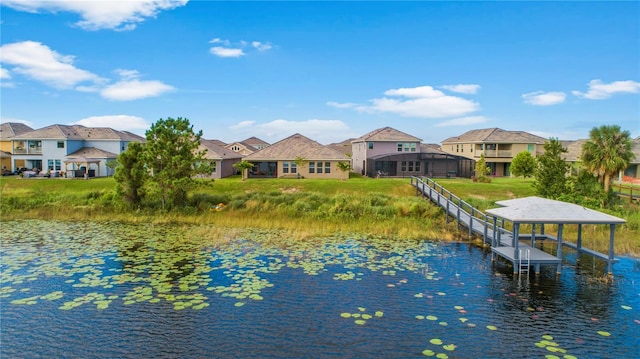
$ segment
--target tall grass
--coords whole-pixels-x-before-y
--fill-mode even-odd
[[[81,220],[165,223],[181,223],[187,225],[204,225],[213,228],[253,228],[285,230],[296,238],[322,237],[332,233],[356,233],[364,235],[381,235],[401,238],[447,240],[466,239],[466,231],[460,231],[451,223],[447,224],[442,210],[418,196],[408,179],[371,179],[358,176],[347,181],[300,179],[251,179],[244,182],[238,177],[212,181],[204,180],[191,194],[187,206],[180,211],[164,212],[157,210],[131,210],[114,195],[115,183],[112,178],[98,178],[89,180],[0,178],[0,220],[27,218],[66,220]],[[437,182],[480,210],[494,207],[497,200],[530,196],[536,194],[529,180],[502,178],[494,178],[491,183],[480,183],[465,179],[442,179]],[[616,228],[616,254],[627,253],[640,257],[640,208],[625,204],[607,213],[627,219],[627,223]],[[606,253],[608,246],[608,226],[584,229],[584,246]],[[564,234],[567,239],[575,238],[576,231],[568,226]],[[227,206],[221,211],[211,210],[219,202]],[[548,227],[548,234],[555,229]]]

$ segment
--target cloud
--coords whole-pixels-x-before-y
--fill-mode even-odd
[[[7,79],[11,78],[11,76],[8,70],[4,68],[0,67],[0,79]]]
[[[337,108],[352,108],[358,106],[357,104],[353,103],[341,103],[330,101],[325,103],[327,104],[326,105]]]
[[[487,118],[483,116],[469,116],[465,117],[453,119],[436,124],[435,127],[443,127],[462,126],[479,124],[483,123],[488,122]]]
[[[150,128],[150,124],[142,118],[137,116],[123,115],[107,115],[103,116],[93,116],[82,119],[72,124],[82,125],[88,127],[109,127],[117,130],[126,131],[146,130],[146,129]]]
[[[219,47],[218,46],[210,48],[210,52],[214,55],[215,55],[219,57],[225,57],[235,58],[240,57],[245,55],[244,51],[242,49],[236,48],[231,48]]]
[[[247,50],[255,49],[261,52],[270,50],[273,46],[268,42],[254,41],[250,42],[242,40],[238,42],[234,43],[228,40],[219,38],[215,38],[209,41],[209,43],[217,45],[209,49],[210,53],[219,57],[232,58],[236,58],[244,56],[247,54]]]
[[[127,101],[158,96],[164,93],[174,90],[176,88],[158,81],[141,81],[137,79],[132,79],[130,80],[122,80],[106,87],[100,91],[100,95],[104,98],[117,101]]]
[[[439,87],[453,92],[467,94],[476,94],[479,89],[480,89],[480,85],[474,84],[460,84],[456,85],[444,85]]]
[[[430,86],[419,86],[421,87],[392,89],[383,92],[387,97],[373,99],[369,101],[371,105],[357,105],[352,107],[358,111],[369,113],[393,113],[404,117],[427,118],[441,118],[465,115],[479,110],[480,108],[476,102],[459,97],[447,95],[441,91],[437,90]]]
[[[607,84],[602,83],[600,79],[590,80],[588,87],[588,91],[585,93],[578,91],[572,91],[573,95],[583,98],[597,100],[606,99],[618,93],[636,93],[640,92],[640,82],[630,80],[622,81],[617,81]]]
[[[299,133],[312,139],[325,144],[342,141],[350,137],[354,137],[354,134],[349,135],[350,129],[344,122],[337,120],[328,120],[314,119],[302,121],[291,121],[282,119],[278,119],[267,123],[258,124],[253,121],[244,121],[229,128],[239,136],[256,136],[272,143],[283,139],[296,133]]]
[[[26,76],[35,80],[43,82],[52,87],[63,89],[72,88],[78,84],[88,82],[93,84],[105,81],[98,76],[88,71],[76,68],[73,64],[74,56],[65,56],[60,54],[39,42],[31,41],[25,41],[10,44],[6,44],[0,47],[0,62],[6,64],[13,65],[12,71]]]
[[[82,19],[74,24],[83,29],[92,31],[106,29],[111,29],[119,31],[133,30],[140,23],[149,18],[155,18],[160,11],[169,10],[185,5],[189,0],[142,0],[128,1],[54,0],[3,0],[2,4],[17,10],[35,13],[42,12],[70,12],[79,14]]]
[[[535,92],[528,93],[521,95],[525,103],[538,106],[548,106],[557,104],[565,102],[566,94],[563,92],[549,92],[537,91]]]
[[[271,49],[272,47],[273,46],[269,43],[262,43],[257,41],[253,41],[251,44],[252,46],[260,51],[266,51]]]

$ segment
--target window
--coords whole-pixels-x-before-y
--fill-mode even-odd
[[[407,161],[402,161],[401,164],[401,172],[406,172],[407,166]]]
[[[212,163],[211,161],[211,165],[212,173],[216,173],[217,171],[217,162],[213,161]]]
[[[534,149],[534,144],[530,144],[526,145],[528,146],[528,152],[533,153]]]
[[[242,149],[237,145],[235,145],[231,147],[231,150],[235,152],[238,152]]]
[[[459,152],[459,146],[461,145],[456,145],[456,152]]]
[[[372,142],[368,142],[368,149],[373,149],[374,145],[374,143]]]
[[[461,151],[459,152],[464,152],[464,144],[462,144],[461,147]]]
[[[325,162],[325,167],[324,172],[327,173],[331,173],[331,163],[329,162]]]
[[[309,162],[309,171],[310,175],[311,173],[315,173],[315,162]]]
[[[420,172],[421,168],[421,163],[420,161],[416,161],[415,164],[415,170],[416,172]]]
[[[64,148],[64,142],[62,141],[58,141],[57,144],[57,148]]]
[[[317,162],[317,173],[323,173],[323,166],[322,168],[323,163],[321,162]]]
[[[283,173],[290,173],[294,174],[297,173],[297,168],[295,162],[292,162],[286,161],[284,162],[283,163]]]
[[[397,143],[397,152],[416,152],[417,150],[417,144],[415,143]]]
[[[419,172],[420,170],[420,166],[421,166],[419,161],[402,161],[401,164],[401,171],[404,172]]]
[[[60,171],[61,169],[61,160],[57,159],[55,160],[49,159],[47,162],[47,169],[49,170],[53,170]]]

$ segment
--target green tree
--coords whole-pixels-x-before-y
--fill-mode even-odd
[[[338,170],[342,172],[347,172],[351,170],[351,165],[349,161],[341,161],[336,164]]]
[[[115,169],[118,165],[118,163],[117,159],[115,160],[110,160],[106,161],[105,165],[108,169],[108,170],[107,174],[110,175],[115,173]]]
[[[485,183],[490,182],[490,180],[488,176],[491,172],[491,167],[487,166],[484,154],[481,154],[480,159],[476,162],[475,169],[475,179],[476,181]]]
[[[538,165],[535,174],[535,181],[533,185],[538,195],[548,198],[557,199],[567,191],[567,179],[566,175],[569,170],[570,166],[561,155],[567,152],[567,149],[563,147],[560,141],[556,138],[551,138],[544,143],[544,152],[541,156],[537,157],[537,161]]]
[[[144,186],[145,182],[148,177],[148,172],[145,166],[144,159],[144,148],[143,144],[136,142],[131,142],[125,152],[120,153],[117,158],[118,165],[115,172],[114,178],[116,181],[116,191],[131,207],[138,208],[141,204],[144,197]]]
[[[597,177],[603,187],[605,192],[609,191],[611,180],[619,171],[624,170],[635,157],[632,151],[632,143],[629,131],[622,131],[619,125],[605,125],[591,129],[589,139],[583,144],[582,148],[581,159],[587,170]]]
[[[206,153],[206,149],[200,149],[200,142],[202,135],[202,131],[195,133],[188,119],[179,117],[175,119],[169,117],[165,119],[161,119],[152,125],[150,129],[146,131],[145,156],[146,163],[151,175],[147,181],[148,188],[160,199],[163,209],[168,209],[185,205],[189,189],[194,186],[195,182],[193,177],[197,174],[210,172],[210,164],[202,159]]]
[[[522,176],[526,178],[531,177],[535,174],[536,165],[536,161],[529,151],[524,151],[517,154],[512,161],[510,168],[511,173],[515,176],[518,177]]]
[[[297,170],[297,175],[299,179],[300,177],[300,169],[304,168],[307,164],[309,161],[305,158],[297,155],[293,162],[296,164]]]
[[[246,160],[241,161],[233,164],[233,168],[234,167],[241,171],[242,179],[242,181],[245,181],[248,177],[248,170],[254,167],[253,163],[250,162]]]

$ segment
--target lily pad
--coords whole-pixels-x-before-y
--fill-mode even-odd
[[[431,339],[429,342],[434,345],[442,345],[443,343],[441,339],[433,338],[435,339]]]
[[[612,335],[609,332],[605,331],[598,331],[597,333],[600,335],[604,337],[608,337]]]
[[[432,350],[427,349],[423,350],[422,354],[426,356],[434,356],[435,354],[436,353]]]
[[[486,328],[493,331],[497,330],[497,327],[492,325],[487,325]]]
[[[367,321],[360,319],[358,319],[354,321],[356,325],[357,324],[360,325],[364,325],[366,322]]]
[[[351,313],[343,312],[345,313],[341,313],[340,316],[343,318],[349,318],[351,317]]]

